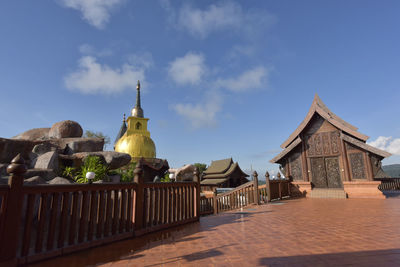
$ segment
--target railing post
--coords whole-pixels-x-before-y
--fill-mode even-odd
[[[196,217],[198,221],[200,218],[200,181],[198,169],[197,167],[194,168],[193,177],[193,181],[194,179],[197,183],[196,184],[196,201],[195,203]]]
[[[258,187],[258,174],[255,170],[253,173],[254,182],[253,180],[254,184],[254,203],[257,205],[261,204],[260,203],[260,199]]]
[[[137,185],[137,190],[135,196],[136,196],[135,205],[135,230],[138,230],[143,228],[144,211],[144,185],[143,174],[142,163],[141,158],[137,163],[136,167],[134,171],[134,181]]]
[[[270,181],[269,177],[270,179],[270,175],[267,170],[265,174],[266,179],[266,183],[267,195],[267,202],[270,202],[271,200],[271,188]]]
[[[214,214],[218,214],[218,208],[217,193],[216,188],[214,188],[213,199],[213,210]]]
[[[24,160],[19,153],[11,162],[11,164],[7,167],[7,171],[11,176],[8,181],[9,189],[6,202],[5,218],[3,232],[1,238],[2,247],[1,248],[0,261],[7,261],[7,265],[16,265],[16,253],[18,245],[21,217],[21,213],[23,201],[23,176],[27,169]]]
[[[281,175],[278,171],[277,177],[279,181],[278,185],[279,191],[279,199],[282,200],[282,184]]]

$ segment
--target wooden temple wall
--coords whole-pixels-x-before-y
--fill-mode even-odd
[[[287,177],[291,177],[295,181],[313,181],[313,169],[314,171],[314,176],[318,173],[315,166],[324,165],[328,167],[325,171],[329,171],[329,166],[331,166],[331,174],[327,173],[327,175],[335,175],[340,174],[340,181],[350,181],[365,180],[372,181],[375,174],[378,172],[380,159],[372,154],[364,150],[342,140],[340,131],[328,122],[321,118],[315,119],[305,132],[301,135],[302,143],[287,155],[282,164],[283,169]]]

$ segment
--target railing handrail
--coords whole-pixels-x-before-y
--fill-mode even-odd
[[[227,196],[241,190],[241,189],[254,185],[254,181],[250,181],[246,183],[241,185],[230,191],[220,194],[217,195],[217,199],[220,198]]]

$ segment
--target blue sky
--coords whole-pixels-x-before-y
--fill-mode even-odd
[[[273,172],[278,167],[267,162],[280,151],[280,145],[303,120],[316,92],[332,111],[370,137],[369,142],[394,154],[384,164],[400,163],[400,30],[400,1],[176,1],[80,0],[32,1],[9,1],[0,2],[0,88],[1,92],[0,119],[0,136],[8,138],[31,128],[49,127],[55,122],[68,119],[78,121],[85,130],[100,131],[114,139],[120,127],[123,113],[129,114],[135,103],[135,85],[139,78],[142,84],[142,106],[146,117],[150,118],[149,129],[157,148],[157,158],[167,158],[172,168],[188,163],[201,162],[208,164],[213,160],[231,157],[246,171],[252,167],[263,174],[268,170]]]

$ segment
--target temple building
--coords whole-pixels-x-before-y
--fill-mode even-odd
[[[216,187],[223,188],[233,188],[248,182],[248,175],[241,170],[237,162],[235,164],[231,158],[213,161],[212,161],[210,166],[203,173],[201,184],[200,182],[202,191],[213,191]]]
[[[381,168],[381,160],[392,154],[366,144],[366,141],[369,137],[359,132],[356,127],[343,120],[329,110],[316,94],[308,114],[298,127],[281,146],[283,150],[269,162],[280,164],[280,168],[292,181],[294,188],[309,197],[325,197],[384,198],[383,194],[378,190],[379,181],[374,181],[374,177],[378,179],[383,172]]]
[[[154,142],[150,137],[150,133],[147,128],[148,118],[144,118],[144,113],[141,106],[140,91],[140,83],[138,80],[137,89],[136,105],[132,110],[131,115],[125,121],[125,114],[124,116],[122,125],[115,141],[114,148],[115,151],[129,154],[132,158],[132,162],[137,162],[140,160],[142,164],[144,180],[146,182],[152,182],[163,177],[169,168],[168,160],[156,158],[156,148]]]
[[[127,120],[128,125],[126,127],[125,121],[125,117],[119,133],[115,145],[115,151],[130,154],[133,160],[137,160],[139,158],[156,158],[156,149],[155,145],[153,141],[150,137],[150,133],[147,129],[148,118],[144,118],[144,113],[141,107],[140,92],[140,83],[138,80],[137,89],[137,93],[136,104]]]

